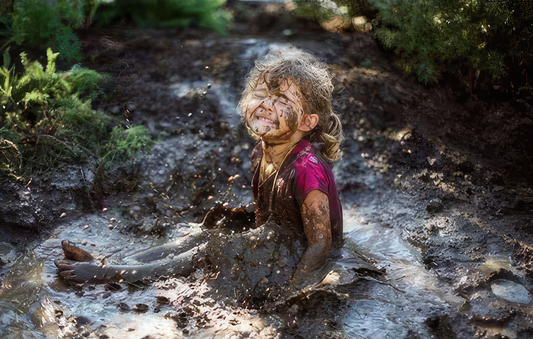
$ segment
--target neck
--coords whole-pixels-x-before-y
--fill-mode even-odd
[[[262,143],[263,153],[263,157],[267,164],[272,165],[276,168],[279,168],[282,164],[289,152],[291,152],[301,139],[296,140],[291,140],[286,143],[278,144],[268,143],[264,141]]]

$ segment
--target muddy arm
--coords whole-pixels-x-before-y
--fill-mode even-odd
[[[298,264],[293,279],[295,284],[301,283],[305,276],[323,266],[328,257],[331,246],[331,238],[329,200],[326,194],[318,190],[313,190],[307,196],[302,206],[302,218],[304,227],[304,231],[308,242],[308,246]]]
[[[153,247],[149,249],[135,254],[126,258],[130,263],[148,263],[157,261],[167,257],[171,254],[176,254],[183,253],[197,246],[205,241],[205,236],[201,227],[197,226],[192,226],[187,234],[171,242],[159,246]]]

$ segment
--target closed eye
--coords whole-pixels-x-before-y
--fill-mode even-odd
[[[285,97],[280,97],[278,101],[282,104],[287,106],[291,105],[292,101]]]
[[[257,90],[253,92],[252,91],[252,95],[257,98],[266,98],[268,96],[268,92],[265,90]]]

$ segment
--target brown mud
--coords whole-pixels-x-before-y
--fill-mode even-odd
[[[184,222],[201,222],[207,211],[219,202],[235,208],[251,201],[249,156],[254,145],[234,109],[244,86],[244,75],[266,51],[290,44],[310,51],[329,64],[335,81],[334,109],[341,117],[346,138],[343,158],[334,168],[345,216],[345,229],[357,239],[368,229],[380,230],[412,245],[424,271],[435,279],[434,290],[442,290],[440,303],[420,303],[399,291],[393,308],[419,319],[418,325],[407,325],[387,334],[400,338],[528,338],[533,337],[532,306],[533,201],[531,145],[533,111],[525,100],[483,102],[458,85],[446,82],[428,88],[394,68],[392,57],[378,46],[370,33],[356,32],[332,33],[303,20],[270,17],[263,21],[253,18],[237,20],[227,37],[199,29],[157,31],[125,29],[81,31],[84,53],[90,56],[85,66],[111,75],[113,80],[106,89],[107,97],[93,104],[95,109],[113,115],[117,120],[146,125],[155,139],[162,142],[140,164],[142,179],[135,192],[87,196],[91,181],[75,180],[77,170],[64,169],[55,180],[45,182],[35,178],[29,185],[2,184],[0,212],[2,242],[0,246],[0,296],[5,302],[24,281],[14,270],[23,258],[46,251],[47,264],[62,246],[54,237],[68,235],[80,240],[93,229],[132,243],[113,244],[110,238],[91,245],[89,252],[103,260],[117,253],[130,254],[187,232],[175,226]],[[334,294],[327,291],[313,293],[313,298],[295,299],[266,318],[257,318],[258,309],[227,309],[214,300],[212,291],[203,290],[201,274],[185,280],[173,279],[157,281],[154,287],[112,285],[88,288],[61,287],[86,298],[105,298],[125,316],[144,314],[146,321],[163,321],[155,315],[160,310],[181,334],[199,337],[334,338],[380,338],[388,333],[372,331],[372,310],[368,310],[369,326],[351,327],[350,314],[362,312],[361,295],[375,290],[361,281],[338,288]],[[51,300],[16,299],[47,314],[57,324],[41,331],[53,337],[83,335],[103,338],[112,336],[112,320],[86,319],[59,306]],[[45,268],[47,287],[59,285],[53,268]],[[146,302],[138,298],[145,290],[156,295],[148,313]],[[94,212],[102,226],[95,226],[82,218]],[[133,332],[125,324],[118,336]],[[402,291],[402,277],[393,283]],[[376,310],[380,301],[376,295]]]

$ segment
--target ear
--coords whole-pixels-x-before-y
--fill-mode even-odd
[[[304,132],[308,132],[315,128],[318,123],[320,117],[316,114],[304,114],[302,120],[299,127],[298,128],[299,130]]]

